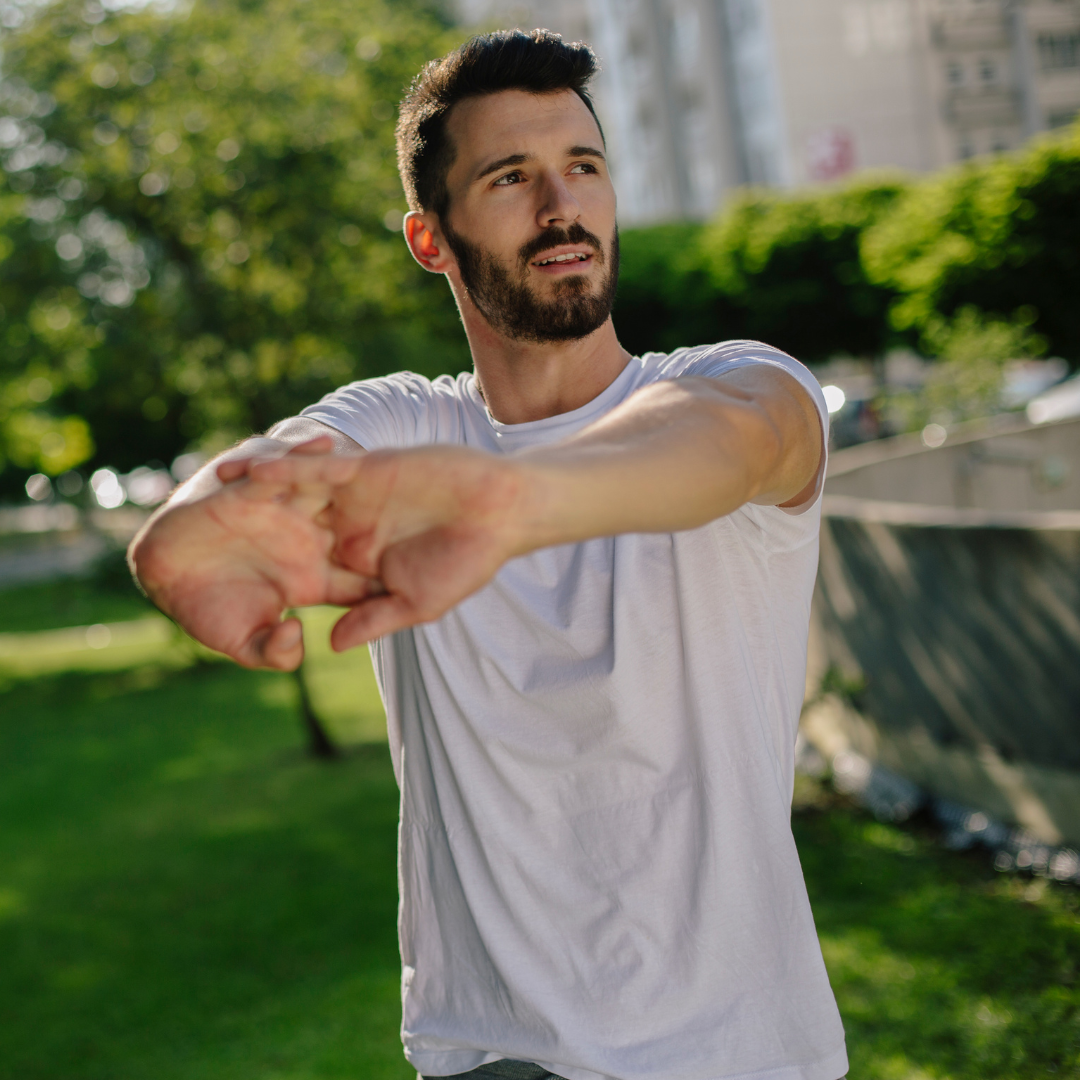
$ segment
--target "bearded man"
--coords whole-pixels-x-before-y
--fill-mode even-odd
[[[404,1052],[423,1076],[654,1080],[836,1080],[847,1068],[842,1028],[825,972],[790,827],[794,745],[804,679],[808,617],[815,572],[827,411],[812,374],[785,353],[755,342],[731,342],[633,358],[619,345],[610,316],[618,265],[615,196],[587,86],[596,66],[592,51],[544,31],[479,36],[423,70],[400,107],[399,168],[410,206],[404,236],[421,266],[448,279],[472,350],[474,372],[430,381],[410,372],[351,384],[225,455],[184,486],[132,544],[132,565],[150,597],[196,637],[247,665],[292,669],[302,660],[301,625],[285,609],[323,602],[349,608],[332,631],[335,649],[371,643],[401,795],[400,866]]]

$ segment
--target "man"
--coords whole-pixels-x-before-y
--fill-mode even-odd
[[[794,743],[803,686],[827,415],[817,382],[792,358],[748,341],[631,358],[619,345],[610,317],[618,260],[614,193],[586,85],[596,66],[590,49],[538,30],[480,36],[421,72],[401,107],[399,163],[410,206],[404,233],[415,258],[450,282],[473,353],[475,372],[431,381],[407,373],[348,385],[203,470],[153,519],[132,546],[132,563],[149,596],[200,639],[251,666],[296,667],[303,653],[298,621],[281,617],[286,607],[325,602],[349,607],[332,634],[336,649],[371,642],[403,802],[399,856],[406,1057],[425,1076],[565,1077],[569,1080],[835,1080],[847,1070],[843,1033],[822,962],[789,823]]]

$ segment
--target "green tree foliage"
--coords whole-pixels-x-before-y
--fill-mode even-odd
[[[823,360],[841,351],[859,356],[880,353],[895,337],[886,315],[897,293],[890,287],[870,282],[862,266],[859,248],[862,231],[887,213],[906,185],[895,178],[866,177],[843,189],[795,195],[753,190],[732,201],[716,221],[705,226],[681,225],[629,231],[623,236],[624,272],[615,319],[625,345],[635,351],[742,337],[768,341],[807,361]]]
[[[718,292],[707,269],[702,239],[703,227],[693,222],[623,230],[620,234],[620,277],[614,312],[614,319],[621,343],[636,355],[651,350],[670,351],[680,346],[707,342],[734,335],[727,330],[735,324],[735,313],[727,297]]]
[[[404,205],[393,157],[394,105],[421,64],[454,44],[446,23],[425,0],[204,0],[187,9],[108,12],[94,0],[63,0],[25,11],[26,22],[4,34],[0,105],[0,300],[5,312],[0,370],[0,458],[17,467],[2,478],[8,489],[31,467],[55,473],[89,459],[126,468],[199,442],[217,445],[288,415],[343,381],[405,367],[431,372],[460,369],[468,358],[446,287],[415,267],[396,231]]]
[[[1029,328],[1044,339],[1050,351],[1075,361],[1080,360],[1080,321],[1077,317],[1078,282],[1080,278],[1080,125],[1063,135],[1040,140],[1021,153],[970,163],[910,186],[889,213],[867,229],[862,238],[862,261],[870,280],[899,294],[890,316],[895,328],[920,333],[924,348],[933,355],[942,319],[952,320],[967,308],[977,309],[990,319]]]
[[[1046,351],[1046,341],[1039,335],[1033,334],[1022,321],[1007,321],[988,317],[972,306],[966,306],[949,319],[935,315],[929,319],[921,337],[928,352],[939,359],[919,392],[900,390],[882,401],[891,414],[893,428],[904,431],[919,430],[931,421],[946,424],[988,415],[1001,409],[1001,397],[1006,365],[1012,359],[1037,357]]]
[[[769,341],[805,360],[817,361],[839,352],[869,356],[884,350],[890,339],[886,315],[895,293],[868,280],[858,255],[861,232],[888,213],[906,183],[900,179],[867,177],[841,189],[792,196],[774,192],[754,192],[738,200],[704,233],[703,240],[712,281],[741,314],[739,336]]]
[[[959,341],[969,342],[1004,338],[1023,342],[1026,356],[1044,349],[1080,362],[1080,322],[1075,315],[1080,259],[1080,126],[1070,132],[1041,140],[1017,154],[973,162],[926,179],[859,178],[847,186],[795,194],[753,190],[731,201],[715,221],[706,225],[665,225],[623,233],[624,271],[615,317],[623,341],[635,352],[741,336],[766,340],[811,363],[838,354],[874,357],[895,343],[919,346],[927,355],[953,360]],[[962,382],[995,377],[991,371],[976,375],[971,360],[952,370]],[[956,393],[970,404],[982,394]]]

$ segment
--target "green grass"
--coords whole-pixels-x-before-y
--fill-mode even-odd
[[[113,555],[97,577],[38,583],[0,592],[0,686],[6,676],[40,675],[52,672],[125,670],[145,663],[177,668],[214,655],[188,638],[136,591],[121,560]],[[301,611],[305,637],[305,675],[314,708],[335,742],[346,747],[386,741],[385,716],[366,647],[336,655],[329,646],[330,630],[343,611],[327,607],[317,607]],[[102,648],[98,623],[108,626],[108,644]],[[84,629],[93,627],[89,641]]]
[[[122,587],[110,580],[103,581],[99,578],[73,578],[60,581],[41,582],[4,590],[0,595],[0,633],[28,633],[84,625],[137,619],[153,613],[155,609],[132,585]]]
[[[852,1077],[892,1080],[1080,1077],[1080,892],[1070,886],[995,873],[986,852],[959,854],[942,849],[936,831],[925,825],[902,828],[877,822],[848,804],[803,782],[804,806],[794,815],[794,827],[826,962],[847,1032]]]
[[[302,757],[293,682],[287,677],[212,664],[178,672],[149,667],[122,674],[83,674],[37,678],[7,689],[0,732],[5,778],[0,791],[0,1016],[0,1076],[14,1080],[186,1078],[414,1078],[402,1059],[397,1035],[399,970],[395,935],[397,794],[385,748],[375,746],[328,767]]]
[[[293,679],[201,660],[169,638],[132,667],[110,645],[96,670],[8,672],[0,703],[0,1079],[16,1080],[412,1080],[398,1041],[395,844],[397,793],[378,721],[378,706],[363,652],[313,657],[314,696],[357,749],[329,766],[305,759]],[[816,785],[800,781],[795,829],[827,963],[847,1029],[853,1080],[985,1080],[1080,1075],[1080,891],[993,872],[985,855],[943,852],[931,828],[880,825]],[[109,621],[104,607],[89,606],[79,622]],[[10,631],[8,593],[0,596],[0,630]],[[309,614],[313,641],[331,614]]]
[[[329,644],[330,629],[342,613],[341,609],[318,607],[300,611],[304,629],[305,652],[304,671],[313,707],[334,740],[340,745],[351,746],[378,742],[385,743],[387,736],[385,715],[367,648],[355,648],[339,654],[332,651]]]

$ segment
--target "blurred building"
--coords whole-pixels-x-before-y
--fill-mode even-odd
[[[924,173],[970,156],[1009,150],[1040,131],[1067,124],[1080,113],[1080,0],[455,0],[459,18],[469,26],[543,26],[594,45],[604,69],[595,86],[598,111],[604,125],[624,223],[708,216],[731,189],[746,184],[786,187],[831,181],[858,169],[889,166]]]

